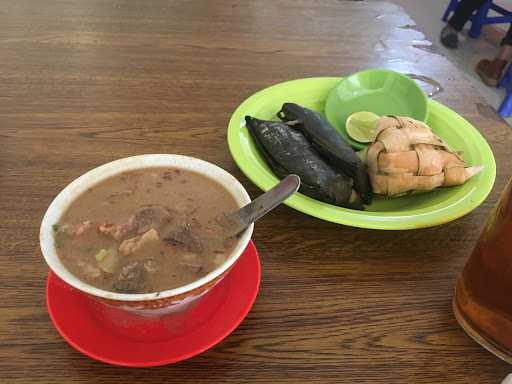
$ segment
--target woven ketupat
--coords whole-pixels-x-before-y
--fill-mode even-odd
[[[441,186],[451,186],[463,184],[467,180],[482,170],[482,166],[468,167],[460,155],[451,148],[424,123],[407,117],[391,116],[384,116],[377,121],[377,135],[375,140],[369,147],[367,151],[367,166],[374,193],[390,196],[394,196],[413,191],[428,191]]]

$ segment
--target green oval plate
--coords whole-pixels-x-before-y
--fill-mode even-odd
[[[324,220],[355,227],[390,230],[402,230],[434,226],[454,220],[470,212],[483,202],[491,190],[495,179],[496,167],[494,157],[488,144],[479,132],[468,122],[452,110],[433,100],[429,100],[429,111],[427,123],[446,141],[455,149],[463,152],[464,159],[471,165],[484,165],[484,170],[461,186],[439,189],[426,193],[393,198],[376,197],[371,205],[367,206],[365,212],[330,205],[298,193],[286,200],[287,205],[304,213]],[[246,99],[236,110],[230,120],[228,130],[228,144],[233,158],[244,174],[263,190],[267,191],[279,181],[257,151],[245,126],[244,115],[249,115],[262,119],[276,119],[275,115],[280,109],[284,102],[294,102],[320,112],[324,111],[325,101],[330,91],[340,82],[341,78],[324,77],[302,79],[285,82],[264,89]]]

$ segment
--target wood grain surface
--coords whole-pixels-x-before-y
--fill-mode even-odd
[[[421,34],[401,8],[387,2],[318,0],[216,1],[1,0],[0,11],[0,383],[465,383],[497,383],[512,369],[472,341],[456,323],[450,305],[454,282],[474,245],[488,213],[512,170],[511,131],[448,60]],[[43,213],[57,193],[77,176],[96,166],[115,159],[142,153],[179,153],[209,160],[233,173],[255,197],[260,191],[238,170],[227,149],[226,130],[229,117],[240,102],[259,89],[281,81],[304,77],[341,75],[376,66],[429,76],[440,82],[445,91],[435,98],[464,116],[480,130],[492,146],[499,170],[494,190],[484,204],[463,219],[435,228],[402,232],[371,231],[340,226],[305,216],[283,205],[256,224],[254,239],[261,253],[263,277],[257,303],[241,326],[216,347],[190,360],[171,366],[138,370],[109,366],[89,359],[70,347],[57,333],[48,316],[44,299],[47,268],[39,250],[38,232]]]

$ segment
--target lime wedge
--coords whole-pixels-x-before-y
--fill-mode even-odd
[[[374,113],[365,111],[362,111],[351,114],[346,121],[346,131],[350,138],[362,143],[368,143],[374,141],[376,134],[376,125],[379,116]]]

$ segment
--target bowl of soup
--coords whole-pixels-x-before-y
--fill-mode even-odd
[[[218,218],[250,202],[250,198],[243,186],[230,174],[218,166],[196,158],[167,154],[152,154],[129,157],[102,165],[84,174],[65,187],[51,203],[41,223],[40,242],[42,253],[51,270],[64,282],[97,300],[138,314],[163,314],[179,310],[195,302],[212,288],[226,275],[245,249],[252,235],[253,225],[237,236],[221,237],[216,229]]]

